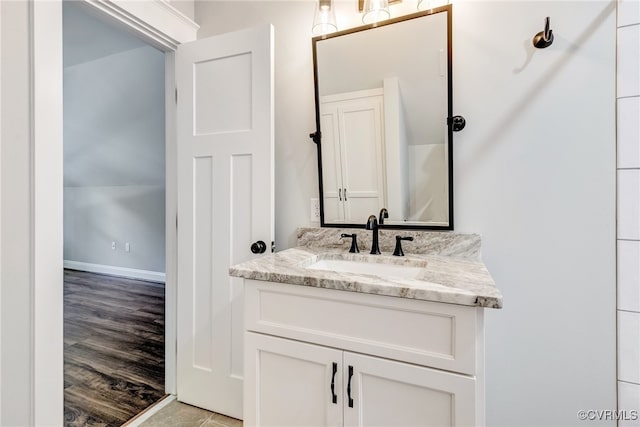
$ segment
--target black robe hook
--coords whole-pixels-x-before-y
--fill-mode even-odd
[[[539,49],[545,48],[551,45],[554,39],[553,32],[550,28],[550,18],[546,16],[545,21],[545,26],[544,31],[538,33],[534,36],[533,41],[533,45],[537,48],[541,48]]]

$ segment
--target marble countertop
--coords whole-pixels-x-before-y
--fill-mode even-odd
[[[367,253],[351,254],[341,248],[300,246],[262,257],[233,266],[228,270],[231,276],[257,280],[373,294],[421,300],[491,308],[502,308],[502,296],[484,265],[479,259],[428,254],[413,254],[402,257],[396,257],[389,254],[371,255]],[[394,264],[420,265],[424,267],[417,279],[399,278],[388,278],[365,274],[359,274],[310,269],[306,267],[322,259],[347,260]]]

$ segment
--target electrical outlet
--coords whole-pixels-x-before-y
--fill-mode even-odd
[[[310,201],[310,220],[313,222],[320,222],[320,208],[319,199],[317,198],[311,198]]]
[[[127,242],[125,244],[125,252],[130,252],[130,244],[131,243]]]
[[[116,243],[117,242],[113,241],[111,243],[111,248],[112,250],[116,250]]]

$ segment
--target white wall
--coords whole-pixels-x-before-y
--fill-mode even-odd
[[[164,54],[124,32],[113,28],[65,3],[64,134],[64,260],[158,272],[165,272],[165,169]],[[127,241],[130,245],[130,252],[124,251]],[[116,250],[110,245],[116,241]]]
[[[448,223],[448,191],[447,181],[448,177],[445,144],[426,144],[422,145],[407,145],[409,183],[408,194],[409,211],[408,221],[426,221],[444,223]]]
[[[468,125],[454,140],[456,230],[479,231],[483,237],[483,258],[504,294],[505,310],[487,312],[487,417],[489,425],[580,425],[575,412],[581,409],[615,409],[615,225],[615,106],[612,98],[615,91],[615,2],[560,2],[537,2],[461,3],[454,15],[454,109],[467,117]],[[556,42],[544,51],[528,47],[531,37],[542,29],[544,16],[550,16]],[[502,36],[498,41],[486,28],[499,29]]]
[[[617,303],[618,313],[618,407],[631,418],[640,414],[640,324],[640,4],[636,1],[620,1],[618,11],[618,84],[617,88],[618,124],[618,156],[617,160],[618,174],[618,299]],[[619,426],[638,425],[637,421],[621,422]]]
[[[169,3],[180,12],[185,15],[192,20],[194,20],[195,13],[194,6],[194,0],[169,0]]]
[[[616,409],[615,273],[615,102],[615,2],[570,2],[566,1],[520,2],[454,2],[454,113],[466,116],[467,128],[454,136],[455,228],[459,231],[480,232],[483,237],[483,258],[505,296],[505,309],[487,312],[487,426],[564,426],[581,424],[576,414],[579,409]],[[267,22],[274,23],[276,44],[276,242],[280,250],[295,244],[295,228],[309,223],[309,198],[317,197],[316,152],[307,135],[315,129],[310,27],[313,19],[314,2],[229,2],[196,2],[196,20],[200,25],[199,38]],[[550,16],[556,42],[546,50],[532,48],[531,37],[542,29],[544,16]],[[338,26],[358,20],[351,3],[339,2]]]

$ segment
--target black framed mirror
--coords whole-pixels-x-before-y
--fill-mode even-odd
[[[389,216],[384,223],[387,228],[453,230],[452,93],[452,5],[446,5],[435,9],[313,38],[313,50],[316,114],[316,133],[311,135],[317,145],[321,227],[362,227],[369,216],[386,207]]]

